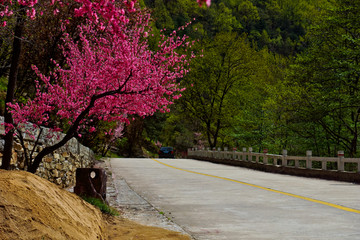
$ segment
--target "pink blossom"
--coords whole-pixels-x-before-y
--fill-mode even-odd
[[[31,20],[35,19],[36,14],[36,10],[33,8],[31,8],[26,11],[27,16],[29,16]]]
[[[139,16],[139,20],[130,26],[124,22],[116,22],[116,32],[111,24],[103,30],[101,22],[96,22],[89,19],[86,24],[79,27],[79,41],[75,41],[66,33],[62,47],[66,62],[63,67],[58,64],[51,77],[44,75],[34,66],[33,68],[40,80],[36,84],[36,97],[27,101],[26,104],[10,104],[15,124],[26,122],[33,122],[39,125],[46,125],[51,115],[67,121],[70,126],[74,124],[79,117],[83,118],[77,131],[86,126],[89,121],[85,119],[97,119],[105,121],[117,122],[121,124],[114,132],[110,131],[104,134],[121,135],[123,127],[121,123],[128,123],[130,117],[136,115],[143,117],[153,114],[157,111],[169,111],[168,105],[173,104],[173,99],[177,99],[181,96],[180,92],[184,90],[179,84],[177,80],[182,77],[188,72],[185,68],[192,56],[183,55],[176,53],[176,49],[188,46],[186,37],[177,37],[175,33],[170,37],[162,36],[161,47],[156,53],[149,48],[147,43],[142,37],[148,33],[150,16],[146,14]],[[95,131],[95,127],[89,127],[89,132]],[[100,30],[102,38],[91,38],[99,35]],[[85,111],[87,115],[82,115]]]
[[[211,0],[197,0],[198,3],[200,7],[201,7],[203,3],[206,3],[207,7],[210,7],[211,3]]]

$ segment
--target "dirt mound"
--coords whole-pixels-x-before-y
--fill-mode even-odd
[[[155,227],[141,225],[125,218],[117,217],[106,216],[107,227],[107,231],[109,240],[135,240],[133,239],[140,240],[190,240],[190,237],[182,234],[178,232],[171,231],[166,229]]]
[[[3,240],[64,240],[74,239],[79,240],[103,240],[107,239],[114,240],[128,240],[132,239],[147,240],[190,240],[190,237],[177,232],[155,227],[144,226],[129,220],[122,217],[112,217],[107,215],[103,215],[98,209],[84,201],[76,195],[60,188],[54,184],[46,180],[32,174],[22,171],[6,171],[0,170],[0,239]]]
[[[61,189],[48,181],[29,173],[21,171],[0,171],[0,239],[6,240],[9,239],[27,239],[31,240],[40,239],[74,239],[78,240],[107,239],[106,232],[107,227],[104,222],[100,211],[73,194]]]

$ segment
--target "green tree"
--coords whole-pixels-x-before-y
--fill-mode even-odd
[[[228,8],[225,4],[221,2],[217,6],[217,8],[213,8],[209,10],[213,16],[213,27],[216,29],[215,32],[232,32],[233,30],[237,30],[242,28],[241,24],[240,24],[236,18],[232,13],[232,10]]]
[[[333,3],[319,19],[318,23],[312,27],[307,36],[307,41],[310,46],[307,51],[297,57],[297,64],[292,67],[291,77],[291,81],[299,87],[302,100],[297,102],[297,110],[294,115],[297,121],[305,122],[310,121],[316,124],[317,129],[321,128],[323,132],[322,138],[330,142],[328,147],[330,155],[334,155],[337,150],[341,149],[345,149],[349,156],[356,156],[359,142],[358,135],[359,131],[360,97],[359,91],[360,87],[360,67],[359,63],[360,57],[360,19],[358,16],[360,9],[360,5],[358,1],[340,0]]]
[[[168,11],[165,4],[163,0],[155,0],[154,3],[153,13],[153,17],[155,21],[156,27],[159,29],[174,29],[174,23],[169,12]]]
[[[269,106],[268,102],[272,99],[278,97],[277,86],[283,82],[284,76],[284,70],[289,66],[289,60],[277,54],[272,53],[266,49],[256,52],[257,55],[255,65],[258,68],[254,72],[254,76],[241,88],[244,103],[239,114],[236,118],[236,122],[233,132],[232,130],[233,139],[238,147],[251,146],[255,150],[260,152],[264,148],[270,148],[273,152],[280,151],[284,148],[284,143],[283,132],[277,123],[278,121],[277,116],[271,115],[273,108]]]
[[[254,79],[258,68],[258,54],[250,45],[245,36],[239,36],[234,33],[220,33],[215,37],[214,41],[204,43],[204,57],[196,60],[189,75],[186,78],[186,84],[189,86],[180,101],[185,112],[182,114],[186,114],[200,122],[200,131],[207,137],[208,144],[211,148],[216,147],[219,139],[228,135],[228,131],[235,125],[235,118],[239,113],[244,102],[242,94],[246,89],[247,84]]]

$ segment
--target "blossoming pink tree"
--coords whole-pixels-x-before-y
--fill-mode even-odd
[[[149,15],[144,15],[139,11],[135,21],[130,23],[126,13],[136,12],[135,1],[127,0],[119,2],[112,0],[75,0],[79,5],[74,11],[74,16],[79,17],[84,16],[88,19],[87,24],[80,26],[80,41],[74,42],[68,34],[64,36],[63,52],[66,59],[66,66],[58,65],[51,77],[42,75],[35,66],[33,68],[37,73],[41,81],[37,83],[37,97],[24,104],[13,103],[17,72],[21,50],[21,41],[25,18],[33,19],[42,12],[36,12],[38,4],[37,0],[0,0],[0,17],[5,19],[0,22],[1,26],[7,26],[6,18],[16,15],[16,23],[14,29],[13,50],[6,103],[11,109],[6,108],[5,117],[5,124],[8,130],[5,140],[5,149],[2,164],[2,168],[8,169],[11,157],[14,129],[22,123],[30,121],[38,126],[47,124],[50,115],[54,115],[62,119],[66,119],[70,127],[67,131],[65,137],[56,144],[45,148],[33,159],[29,161],[28,171],[32,172],[36,171],[43,157],[62,146],[82,129],[86,127],[88,121],[95,118],[107,121],[115,121],[126,122],[128,115],[137,115],[144,116],[152,114],[157,110],[166,111],[168,105],[172,103],[172,98],[178,98],[181,90],[175,81],[188,72],[184,67],[187,63],[186,55],[179,55],[174,51],[180,47],[185,47],[185,38],[178,38],[175,31],[170,38],[164,38],[159,44],[159,51],[155,52],[150,51],[147,44]],[[64,1],[58,0],[42,1],[43,5],[55,5],[59,7],[54,10],[54,14],[60,11],[62,6],[68,4]],[[204,1],[209,7],[211,1],[197,0],[200,6]],[[53,131],[61,131],[56,126]]]
[[[63,50],[66,61],[65,68],[58,65],[51,76],[44,76],[33,66],[41,81],[37,82],[37,90],[36,97],[25,104],[9,104],[14,121],[14,126],[27,122],[31,122],[37,125],[46,125],[51,115],[68,122],[69,127],[64,138],[54,145],[44,148],[29,164],[28,171],[35,172],[43,157],[62,146],[73,137],[77,135],[80,130],[87,127],[87,123],[94,118],[106,121],[128,122],[127,116],[135,115],[144,116],[150,115],[157,111],[168,111],[167,106],[172,103],[173,99],[179,97],[182,90],[176,80],[182,78],[187,72],[186,67],[191,56],[177,54],[175,50],[180,47],[187,47],[186,37],[179,38],[174,31],[169,38],[163,37],[163,41],[159,43],[159,50],[155,52],[149,50],[146,39],[148,35],[147,28],[149,17],[140,13],[135,22],[130,27],[127,22],[120,22],[115,26],[107,26],[89,21],[80,27],[80,40],[75,42],[66,34],[64,38]],[[62,129],[53,127],[54,132]]]
[[[73,1],[69,0],[51,0],[49,1],[45,0],[38,3],[38,0],[0,0],[0,27],[7,27],[9,32],[13,36],[13,40],[11,56],[11,65],[8,78],[8,83],[5,104],[13,103],[22,48],[23,35],[26,22],[34,19],[37,15],[42,14],[41,10],[52,9],[55,16],[65,5],[76,3],[77,7],[72,14],[73,16],[80,17],[82,16],[94,22],[99,22],[100,19],[106,21],[108,25],[116,26],[119,22],[127,22],[126,12],[134,11],[134,5],[135,1],[127,0],[123,1],[107,0],[109,1],[97,0],[93,1],[85,0],[77,0]],[[9,169],[12,153],[13,137],[14,133],[12,129],[5,134],[5,144],[1,168],[5,169]],[[13,124],[13,118],[7,107],[5,105],[5,114],[4,112],[5,124],[8,126]]]

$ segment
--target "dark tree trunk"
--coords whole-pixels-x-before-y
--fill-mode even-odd
[[[35,173],[39,166],[43,158],[44,157],[49,154],[53,152],[63,146],[74,136],[75,130],[70,130],[64,137],[61,141],[56,144],[52,145],[53,146],[46,147],[34,158],[34,162],[32,163],[28,169],[28,172]]]
[[[24,26],[24,22],[21,13],[17,18],[14,35],[12,55],[10,71],[8,81],[7,92],[5,102],[4,122],[7,124],[13,124],[13,119],[11,113],[7,109],[7,103],[13,102],[15,91],[20,58],[22,44],[21,40]],[[5,136],[5,143],[3,156],[2,160],[2,164],[1,169],[9,169],[12,155],[13,143],[13,138],[14,130],[10,130]]]

